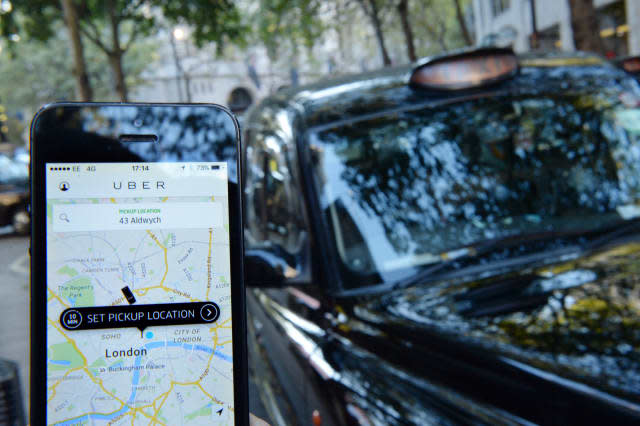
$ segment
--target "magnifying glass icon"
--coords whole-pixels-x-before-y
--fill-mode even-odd
[[[59,219],[62,221],[67,221],[65,222],[70,223],[69,219],[66,213],[62,213],[59,215]]]

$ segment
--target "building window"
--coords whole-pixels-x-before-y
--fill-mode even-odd
[[[499,15],[509,8],[510,6],[510,0],[491,0],[492,12],[494,17]]]
[[[605,56],[610,59],[616,57],[628,55],[628,40],[629,26],[627,22],[625,3],[622,0],[597,9],[596,13],[601,37]]]
[[[562,48],[560,37],[560,30],[559,23],[550,27],[540,31],[538,31],[537,38],[537,48],[544,51],[558,50]]]

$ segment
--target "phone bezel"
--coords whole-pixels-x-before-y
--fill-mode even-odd
[[[195,107],[206,107],[225,112],[234,124],[236,136],[235,152],[236,166],[236,176],[228,175],[229,216],[231,275],[231,285],[233,357],[234,415],[236,425],[249,425],[248,389],[245,292],[243,274],[243,250],[242,203],[241,193],[242,183],[240,137],[238,122],[228,108],[215,104],[136,103],[99,103],[63,102],[46,105],[37,112],[32,121],[30,131],[30,153],[31,157],[30,172],[31,206],[31,266],[29,315],[30,327],[30,372],[29,413],[31,425],[45,424],[47,399],[46,360],[47,347],[46,338],[46,314],[47,302],[46,285],[38,283],[46,283],[46,173],[45,164],[51,162],[68,163],[91,162],[97,163],[112,161],[83,154],[83,158],[60,158],[64,150],[46,150],[38,140],[39,133],[56,129],[36,129],[39,120],[45,114],[57,109],[73,108],[128,107],[132,106],[172,108]],[[232,183],[234,176],[237,184]],[[232,174],[232,167],[227,168]],[[60,139],[59,144],[66,143]],[[136,163],[145,162],[138,159]]]

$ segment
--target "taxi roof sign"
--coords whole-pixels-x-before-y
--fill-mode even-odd
[[[519,69],[518,59],[511,49],[491,48],[482,48],[427,60],[415,67],[410,76],[409,83],[412,87],[440,90],[459,90],[472,88],[499,82],[511,78],[517,74]]]

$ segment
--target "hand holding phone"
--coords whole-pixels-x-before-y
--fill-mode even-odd
[[[242,275],[242,238],[238,126],[232,116],[222,107],[201,105],[57,104],[39,111],[32,124],[32,210],[33,214],[31,308],[31,417],[33,424],[73,424],[79,422],[94,424],[248,424],[244,294]]]

